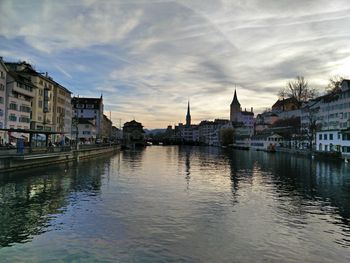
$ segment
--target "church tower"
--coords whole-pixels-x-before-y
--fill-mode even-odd
[[[230,121],[233,122],[240,122],[241,120],[241,106],[237,98],[236,90],[235,88],[234,97],[231,103],[230,108]]]
[[[188,128],[191,124],[191,120],[190,109],[190,105],[188,100],[188,106],[186,118],[186,126],[188,126]]]

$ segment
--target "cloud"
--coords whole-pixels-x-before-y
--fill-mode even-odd
[[[184,121],[187,99],[191,100],[193,120],[210,119],[228,116],[234,88],[237,87],[242,107],[261,109],[271,106],[276,99],[275,93],[290,79],[303,74],[311,84],[322,89],[331,74],[349,74],[350,49],[348,49],[350,20],[350,4],[346,0],[328,1],[324,0],[296,1],[281,0],[217,1],[206,0],[180,1],[97,1],[93,0],[77,1],[4,1],[0,5],[0,53],[8,59],[32,61],[44,71],[49,71],[52,76],[76,94],[94,96],[104,95],[107,110],[111,110],[113,115],[126,120],[136,117],[147,127],[164,127],[175,122]]]

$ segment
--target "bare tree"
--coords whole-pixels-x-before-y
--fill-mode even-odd
[[[342,76],[336,75],[334,76],[333,76],[329,79],[329,83],[326,88],[326,92],[329,94],[335,94],[341,91],[341,84],[344,79]]]
[[[300,108],[301,103],[308,100],[313,98],[317,96],[317,92],[315,88],[310,88],[307,81],[305,80],[303,76],[297,76],[295,79],[288,82],[285,88],[281,89],[278,94],[280,98],[294,98],[298,103]]]
[[[308,141],[310,150],[314,150],[314,142],[316,142],[316,132],[321,128],[321,124],[317,124],[317,115],[320,109],[320,107],[313,107],[309,105],[302,109],[306,113],[305,117],[307,120],[307,125],[303,127],[302,132],[306,137]]]

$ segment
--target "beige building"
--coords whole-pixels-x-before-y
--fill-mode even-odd
[[[69,90],[57,83],[53,87],[53,119],[54,131],[58,132],[62,132],[62,135],[56,136],[55,141],[58,141],[66,137],[70,138],[71,133],[72,121],[72,114],[71,93]]]
[[[32,106],[31,123],[30,128],[36,130],[55,131],[56,127],[56,120],[54,120],[54,89],[55,85],[58,85],[47,73],[43,74],[38,72],[29,64],[25,62],[21,62],[17,63],[5,63],[8,67],[19,75],[30,79],[33,84],[36,88],[34,91],[34,97],[32,101]]]
[[[112,133],[112,121],[105,115],[103,115],[102,128],[102,138],[103,140],[107,140],[111,139]]]

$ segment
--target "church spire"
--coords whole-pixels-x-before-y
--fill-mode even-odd
[[[191,121],[190,108],[190,104],[188,100],[188,106],[186,118],[186,126],[190,126],[191,125]]]
[[[232,101],[231,106],[232,104],[236,104],[240,105],[239,101],[238,101],[237,97],[236,88],[234,92],[234,97]]]

